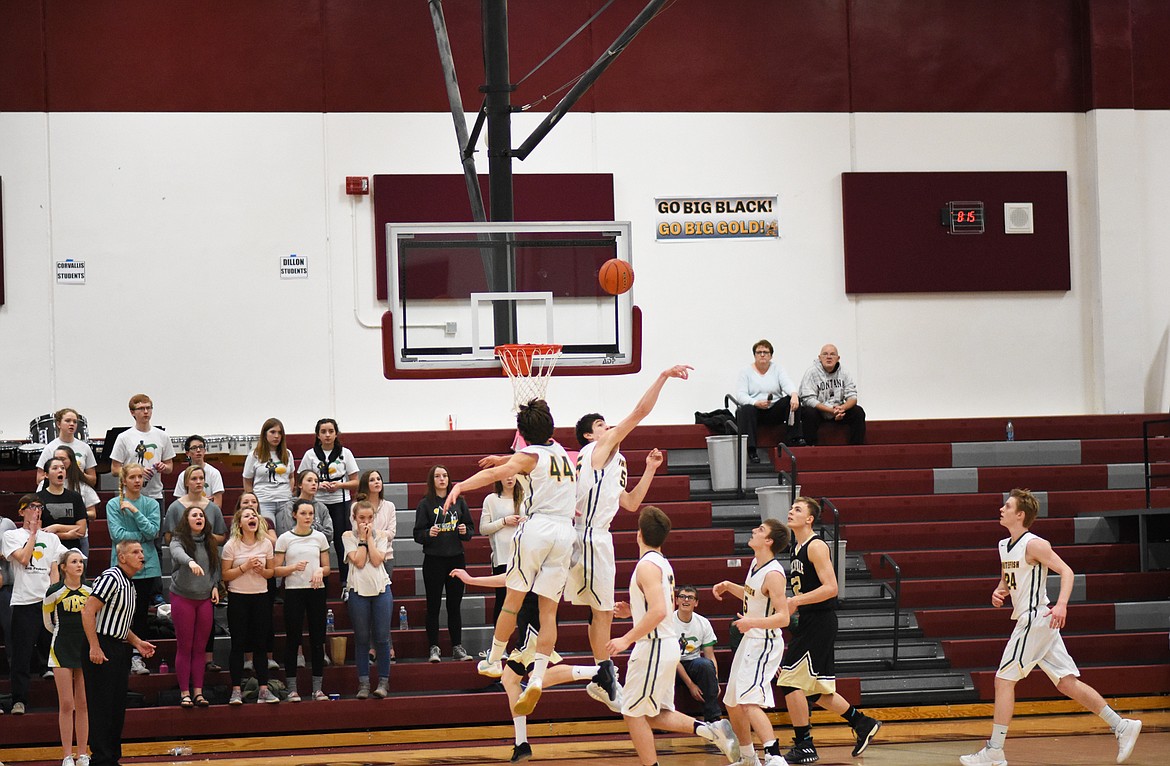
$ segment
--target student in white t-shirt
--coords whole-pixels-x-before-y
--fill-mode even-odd
[[[699,598],[698,590],[693,585],[684,585],[677,588],[675,595],[676,609],[673,616],[678,633],[681,655],[677,675],[692,697],[703,704],[704,720],[708,722],[718,721],[721,717],[717,659],[713,650],[718,640],[709,620],[696,612]]]
[[[254,492],[259,500],[262,514],[269,523],[270,528],[275,528],[275,518],[293,497],[295,476],[292,453],[286,446],[284,425],[278,418],[268,418],[262,425],[256,446],[247,456],[243,471],[243,487],[245,491]]]
[[[300,702],[300,697],[296,689],[295,676],[297,649],[303,644],[305,618],[308,622],[314,700],[327,700],[328,696],[322,691],[324,660],[323,648],[326,637],[326,603],[325,578],[329,573],[329,543],[324,534],[311,528],[316,514],[311,501],[298,501],[294,508],[295,528],[279,536],[275,546],[275,575],[284,578],[284,614],[286,634],[285,651],[285,667],[288,672],[289,702]]]
[[[135,422],[134,426],[118,436],[111,450],[111,473],[118,475],[123,464],[134,463],[143,466],[145,483],[142,492],[143,496],[155,499],[162,509],[164,495],[162,474],[170,474],[174,471],[173,460],[175,453],[169,437],[162,430],[152,426],[153,403],[149,396],[136,393],[129,401],[129,408]]]
[[[322,418],[316,423],[314,447],[304,454],[298,466],[298,473],[308,470],[314,470],[320,479],[316,499],[328,508],[334,532],[332,539],[343,584],[347,580],[348,564],[345,559],[342,543],[343,532],[350,530],[350,500],[359,483],[359,468],[351,451],[342,445],[336,419]]]
[[[374,697],[385,698],[389,692],[389,633],[394,604],[390,579],[382,564],[389,547],[389,541],[385,534],[376,530],[373,525],[374,507],[369,500],[363,499],[354,503],[351,518],[352,529],[343,534],[345,556],[349,564],[349,575],[345,586],[349,594],[347,605],[354,632],[356,661],[359,685],[357,699],[366,699],[370,695],[369,654],[372,636],[377,654],[378,687],[373,691]]]
[[[81,416],[72,408],[62,408],[53,415],[59,436],[46,445],[37,460],[37,482],[39,486],[45,479],[43,468],[58,446],[65,446],[73,452],[84,476],[85,482],[91,487],[96,487],[97,482],[96,469],[97,462],[92,449],[85,441],[75,438]]]

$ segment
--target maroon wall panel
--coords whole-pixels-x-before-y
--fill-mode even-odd
[[[25,111],[42,112],[47,111],[45,91],[46,85],[44,62],[45,51],[43,2],[0,2],[0,111]]]
[[[1071,287],[1069,248],[1067,181],[1065,172],[974,172],[966,173],[844,173],[842,177],[846,293],[890,293],[1067,290]],[[983,201],[986,208],[986,231],[982,234],[949,234],[939,220],[939,211],[950,201]],[[1004,234],[1004,202],[1033,202],[1036,233],[1030,235]]]
[[[940,3],[935,0],[905,0],[873,3],[866,0],[850,0],[850,62],[852,78],[852,112],[916,111],[957,112],[984,111],[1080,111],[1084,108],[1082,44],[1079,17],[1072,2],[1053,0],[980,0],[974,3]]]
[[[653,19],[577,106],[578,111],[880,112],[1081,111],[1096,105],[1170,109],[1170,3],[1165,0],[987,0],[960,5],[932,0],[721,0],[675,0]],[[429,11],[423,0],[168,0],[16,0],[0,4],[0,108],[9,110],[92,111],[194,111],[387,112],[446,111],[446,100]],[[510,0],[509,9],[511,74],[518,82],[603,5],[602,0]],[[514,102],[545,111],[555,104],[561,88],[597,59],[644,6],[646,0],[616,0],[594,23],[514,91]],[[483,75],[479,0],[447,0],[444,6],[466,109],[477,109]]]
[[[374,175],[373,182],[377,298],[384,301],[389,297],[385,257],[386,252],[385,227],[387,223],[466,222],[473,220],[463,175],[410,174],[404,175]],[[516,221],[614,221],[613,174],[524,174],[514,176],[513,187]],[[479,176],[480,185],[486,208],[490,209],[487,176]]]
[[[320,0],[167,0],[91,0],[82,3],[47,0],[47,58],[50,111],[273,111],[322,112],[324,105]]]

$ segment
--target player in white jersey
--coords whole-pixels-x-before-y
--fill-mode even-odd
[[[576,472],[563,447],[552,439],[554,422],[547,403],[539,398],[520,406],[517,416],[517,428],[528,445],[510,457],[490,456],[480,461],[484,469],[455,485],[448,494],[444,507],[448,509],[463,492],[492,484],[518,474],[528,475],[531,487],[527,502],[527,519],[517,530],[506,579],[507,590],[504,605],[497,620],[491,648],[487,659],[479,663],[478,669],[481,674],[496,678],[503,674],[503,660],[509,638],[516,628],[517,614],[528,591],[536,593],[539,601],[540,627],[529,684],[513,709],[518,715],[529,715],[541,696],[544,674],[555,645],[557,629],[556,610],[564,590],[575,535],[572,522],[576,496]]]
[[[633,625],[626,633],[608,643],[607,649],[609,656],[617,656],[633,645],[633,651],[627,667],[627,677],[622,712],[642,766],[656,766],[657,760],[653,729],[694,734],[716,745],[731,763],[738,763],[740,755],[739,745],[729,722],[724,720],[706,724],[674,710],[674,687],[680,653],[677,630],[669,609],[673,597],[674,581],[673,569],[660,550],[672,526],[664,511],[649,505],[639,515],[637,536],[640,558],[630,581],[630,603],[615,604],[617,617],[633,617]]]
[[[763,709],[775,706],[772,683],[782,659],[784,647],[781,629],[789,624],[785,572],[777,557],[788,549],[789,530],[776,519],[767,519],[753,530],[748,543],[754,555],[743,586],[726,580],[713,586],[713,594],[720,601],[726,592],[742,600],[743,611],[733,623],[743,635],[732,662],[724,697],[724,702],[743,752],[739,764],[747,766],[760,764],[751,740],[753,730],[763,745],[767,766],[786,766],[770,721]]]
[[[1098,715],[1110,726],[1118,741],[1117,763],[1124,763],[1131,753],[1142,728],[1141,720],[1122,719],[1095,689],[1080,681],[1077,667],[1068,653],[1060,633],[1067,620],[1067,605],[1074,586],[1074,572],[1055,552],[1048,541],[1028,531],[1040,510],[1037,500],[1028,490],[1014,488],[999,512],[999,523],[1009,532],[1009,537],[999,543],[1001,577],[991,596],[992,606],[999,607],[1010,597],[1016,626],[1005,650],[995,680],[995,699],[992,735],[980,752],[960,757],[963,766],[1006,766],[1003,747],[1014,709],[1016,684],[1038,666],[1048,675],[1059,691]],[[1056,605],[1049,606],[1046,583],[1049,572],[1060,574],[1061,586]]]
[[[644,499],[657,469],[663,462],[662,454],[656,448],[648,455],[644,474],[632,491],[625,490],[628,475],[626,459],[620,452],[621,442],[652,410],[666,381],[671,378],[687,379],[692,368],[686,365],[676,365],[662,372],[643,395],[631,413],[615,426],[610,427],[600,413],[589,413],[577,422],[576,435],[582,447],[577,463],[578,478],[575,525],[576,532],[566,597],[573,604],[590,606],[592,613],[588,633],[594,659],[602,669],[599,675],[600,683],[591,683],[587,688],[588,693],[618,713],[622,708],[620,689],[614,668],[606,649],[610,637],[614,605],[615,556],[610,526],[619,509],[636,512]]]

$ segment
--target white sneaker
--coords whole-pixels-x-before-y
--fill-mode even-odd
[[[1142,721],[1134,719],[1123,719],[1114,733],[1118,741],[1118,755],[1116,761],[1119,765],[1126,761],[1132,752],[1142,728]]]
[[[753,748],[751,752],[743,754],[739,761],[732,766],[761,766],[760,761]]]
[[[734,764],[740,761],[742,755],[740,745],[729,720],[722,720],[706,724],[708,729],[715,735],[713,742],[730,763]]]
[[[131,673],[138,675],[147,675],[151,673],[146,666],[141,656],[137,655],[133,655],[131,661]]]
[[[612,712],[621,713],[623,705],[621,687],[615,683],[615,690],[616,698],[611,699],[609,695],[601,685],[595,682],[590,682],[586,687],[587,694],[592,698],[606,705]]]
[[[493,678],[498,678],[502,677],[503,671],[503,664],[502,659],[498,660],[493,663],[485,659],[480,661],[477,665],[477,671],[481,675]]]
[[[83,754],[78,756],[76,760],[76,766],[90,766],[91,756],[87,754]]]
[[[70,755],[63,758],[61,766],[75,766],[74,756]]]
[[[243,670],[250,673],[254,672],[254,666],[252,660],[246,660],[243,665]]]
[[[530,683],[522,692],[519,696],[513,710],[513,716],[527,716],[532,713],[542,695],[542,686]]]
[[[267,666],[269,670],[278,670],[280,667],[279,663],[274,659],[269,658],[267,662]]]
[[[787,762],[781,755],[770,755],[764,762],[763,766],[788,766]]]
[[[298,668],[302,668],[306,667],[305,659],[302,653],[297,656],[296,664]]]
[[[960,756],[960,763],[964,766],[1007,766],[1007,762],[1004,756],[1004,750],[993,748],[986,746],[976,753]]]

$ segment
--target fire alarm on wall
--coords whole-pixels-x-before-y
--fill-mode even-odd
[[[368,177],[351,176],[347,176],[345,185],[346,195],[369,195],[369,181]]]

